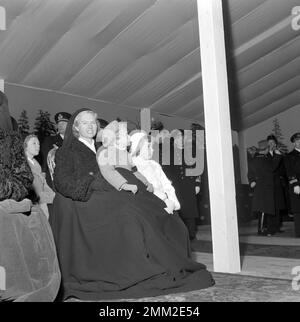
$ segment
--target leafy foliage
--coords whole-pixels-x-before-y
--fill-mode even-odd
[[[23,138],[27,136],[29,133],[29,128],[30,130],[29,123],[27,113],[27,111],[25,110],[23,110],[19,118],[18,123],[19,131]]]
[[[272,132],[275,136],[277,138],[278,144],[278,148],[281,152],[285,154],[288,153],[288,147],[283,143],[284,139],[279,122],[277,118],[276,117],[273,121],[273,127]]]
[[[43,141],[45,137],[55,134],[55,126],[50,120],[50,113],[46,111],[47,112],[40,110],[38,111],[38,115],[36,118],[34,126],[34,131],[35,133],[38,137],[41,143]]]

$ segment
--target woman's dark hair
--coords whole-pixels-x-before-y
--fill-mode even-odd
[[[12,129],[12,125],[10,113],[9,114],[8,101],[7,96],[1,90],[0,93],[0,130],[9,131],[13,130]]]

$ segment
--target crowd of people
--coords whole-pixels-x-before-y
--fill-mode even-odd
[[[253,188],[252,211],[258,214],[258,235],[272,236],[283,231],[282,229],[283,215],[288,213],[292,215],[294,219],[295,237],[300,238],[300,133],[294,133],[290,139],[295,148],[289,153],[285,155],[278,147],[278,143],[277,139],[274,135],[270,135],[264,140],[260,141],[257,149],[251,148],[251,156],[248,160],[248,178],[251,190]]]
[[[202,164],[198,175],[187,175],[186,171],[195,166],[186,162],[185,149],[190,148],[192,152],[196,143],[181,130],[169,138],[169,162],[163,163],[162,156],[163,136],[154,137],[138,128],[129,135],[125,123],[118,120],[107,122],[90,109],[81,109],[72,114],[61,112],[54,115],[58,134],[47,137],[42,143],[34,133],[22,138],[13,126],[8,108],[8,100],[4,93],[0,92],[0,138],[1,142],[0,175],[0,210],[2,218],[14,218],[8,214],[17,215],[18,225],[25,225],[36,253],[23,256],[25,270],[30,270],[33,255],[38,262],[41,250],[52,250],[45,255],[48,260],[48,270],[39,272],[42,277],[38,287],[33,287],[32,278],[38,272],[28,273],[28,287],[23,285],[15,294],[23,296],[43,293],[43,299],[53,299],[65,300],[71,297],[90,300],[130,298],[137,298],[206,288],[214,285],[214,280],[204,265],[192,260],[190,243],[196,236],[196,220],[199,216],[196,196],[200,191]],[[253,192],[252,210],[258,214],[258,234],[269,236],[282,232],[282,213],[287,209],[293,214],[295,225],[295,236],[300,238],[300,132],[290,137],[295,149],[286,155],[279,151],[276,137],[272,135],[261,141],[249,160],[249,184]],[[16,261],[7,250],[0,252],[0,264],[13,265]],[[24,253],[28,239],[23,243],[18,242],[25,236],[21,233],[15,236],[18,245],[23,245],[19,253]],[[12,288],[16,288],[19,271],[15,270],[10,281]],[[30,222],[24,222],[24,217],[39,219],[38,229]],[[3,239],[2,248],[12,237],[6,229]],[[47,237],[42,246],[39,234]]]
[[[39,214],[43,224],[32,232],[31,225],[27,227],[38,243],[41,239],[40,235],[47,234],[49,243],[55,242],[55,250],[48,254],[48,267],[52,267],[56,279],[44,279],[35,290],[45,289],[45,282],[53,292],[60,276],[57,272],[57,263],[52,255],[57,253],[61,281],[57,299],[62,300],[72,297],[93,300],[100,299],[137,298],[206,288],[214,285],[214,280],[204,265],[193,260],[191,255],[190,240],[194,236],[184,223],[180,211],[186,201],[184,194],[177,191],[175,178],[170,180],[163,167],[157,162],[151,159],[153,151],[150,137],[142,131],[137,131],[130,137],[120,121],[107,122],[98,118],[97,114],[89,109],[82,109],[71,115],[65,112],[59,113],[55,116],[58,132],[56,136],[50,137],[40,144],[36,135],[30,135],[21,141],[18,132],[10,132],[10,118],[6,104],[7,117],[1,117],[1,133],[9,133],[9,139],[4,142],[3,147],[7,154],[14,153],[11,143],[12,138],[18,138],[18,144],[14,143],[14,149],[18,149],[15,156],[20,164],[12,163],[7,167],[8,163],[1,153],[0,173],[1,177],[0,202],[0,210],[6,200],[20,202],[31,200],[31,204],[26,211],[17,213],[20,218],[31,217],[36,209],[40,210]],[[12,256],[7,250],[0,255],[0,264],[13,265],[5,259]],[[194,180],[190,180],[191,191],[196,205],[196,190]],[[8,280],[8,288],[17,289],[16,280]],[[16,295],[35,292],[24,287]],[[36,159],[41,149],[41,165]],[[2,100],[7,100],[5,94],[1,93]],[[174,164],[176,177],[178,165]],[[26,241],[21,247],[27,248]],[[32,268],[28,263],[28,272]],[[39,249],[37,244],[32,249]],[[30,256],[25,261],[31,262]],[[29,277],[28,284],[33,281]]]

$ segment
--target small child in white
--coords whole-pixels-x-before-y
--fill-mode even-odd
[[[151,159],[153,152],[151,144],[148,140],[148,136],[144,133],[140,132],[132,135],[130,139],[131,143],[131,149],[130,151],[132,159],[133,164],[136,166],[138,171],[152,184],[153,188],[153,193],[159,198],[165,202],[166,206],[165,210],[170,214],[173,214],[174,210],[180,210],[180,204],[177,198],[174,187],[173,187],[171,182],[166,176],[162,169],[161,165],[157,162]]]

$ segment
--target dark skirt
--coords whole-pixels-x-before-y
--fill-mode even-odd
[[[214,284],[213,278],[204,265],[192,260],[187,229],[177,214],[169,215],[164,209],[164,203],[152,194],[146,191],[144,186],[127,170],[119,169],[120,173],[125,176],[129,183],[137,184],[140,188],[135,196],[130,192],[118,191],[106,184],[102,185],[101,191],[95,191],[87,202],[78,202],[64,197],[57,193],[54,202],[53,214],[51,218],[51,224],[57,248],[62,276],[62,284],[61,293],[62,299],[73,297],[89,300],[135,298],[190,291],[209,287]]]

